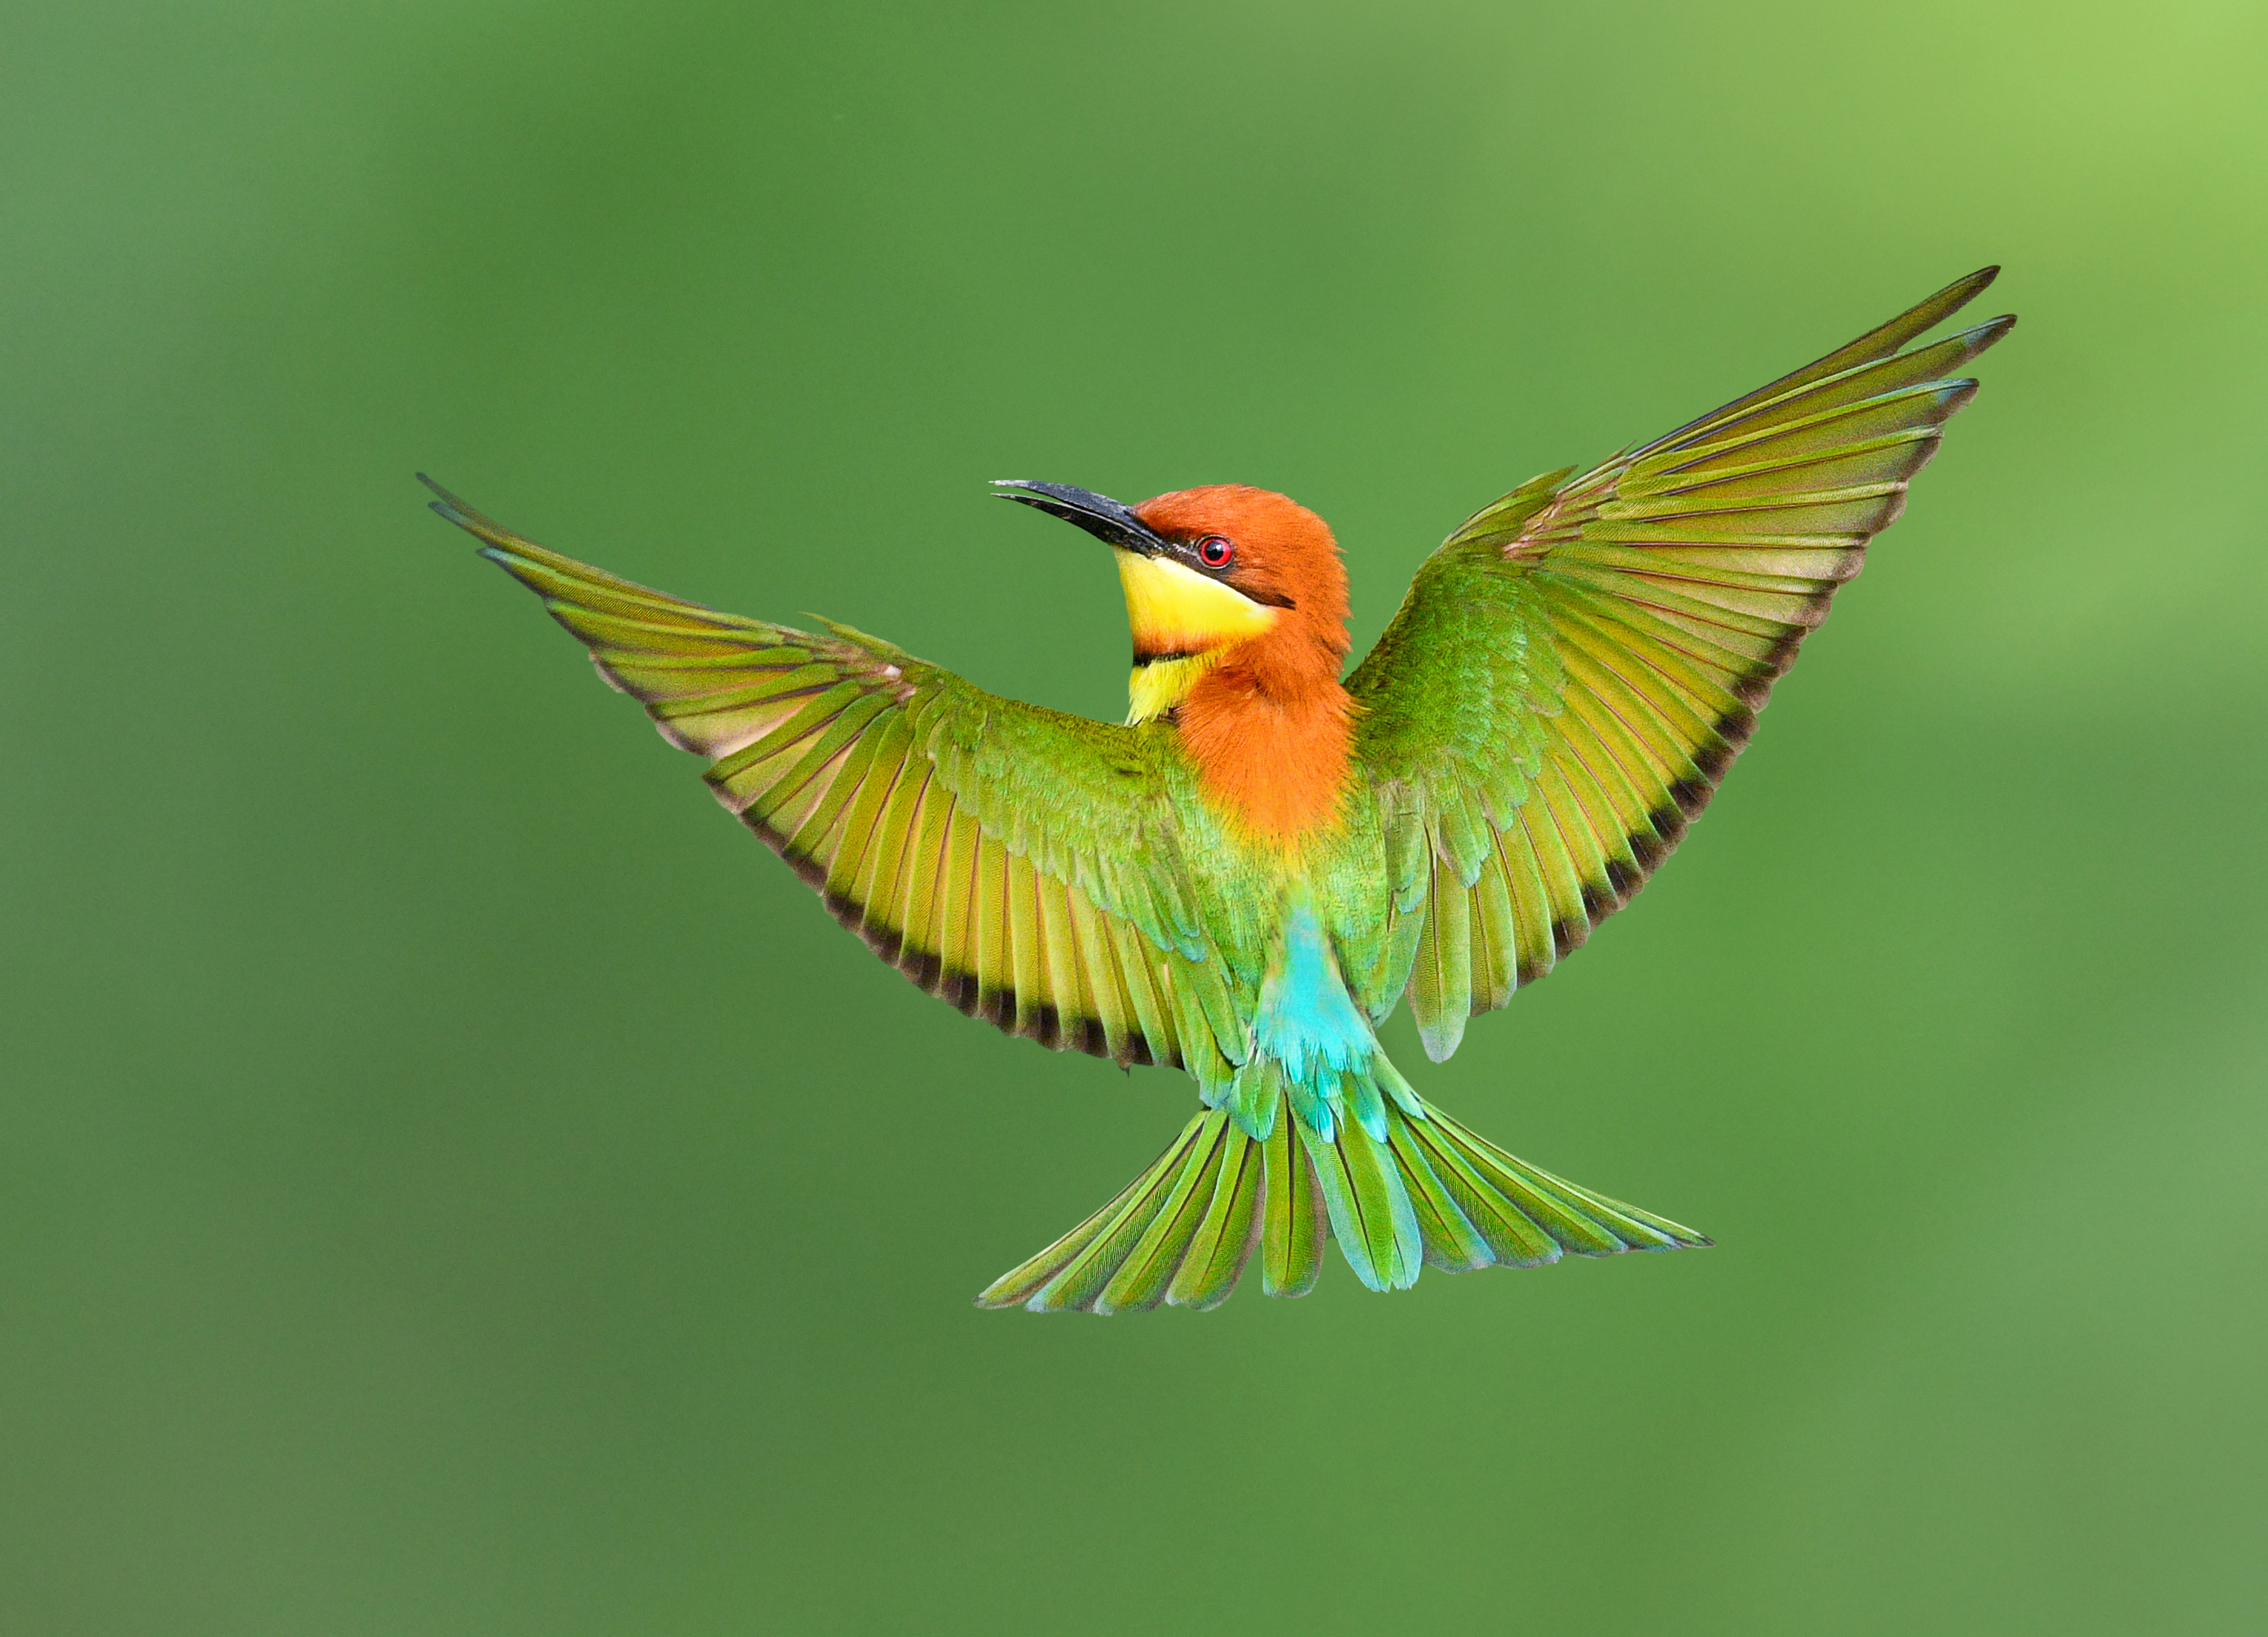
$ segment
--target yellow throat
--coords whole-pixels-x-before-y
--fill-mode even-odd
[[[1170,558],[1148,557],[1120,548],[1116,553],[1126,599],[1136,661],[1130,678],[1130,726],[1150,721],[1180,704],[1200,678],[1235,645],[1271,628],[1278,610],[1251,601],[1233,588]]]

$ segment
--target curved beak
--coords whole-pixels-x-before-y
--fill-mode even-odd
[[[1026,480],[995,480],[992,486],[999,492],[998,497],[1028,505],[1073,524],[1114,547],[1148,557],[1168,552],[1168,543],[1144,523],[1123,503],[1076,486]]]

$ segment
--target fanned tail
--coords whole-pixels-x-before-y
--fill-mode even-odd
[[[1028,1261],[1002,1276],[976,1298],[979,1307],[1110,1313],[1155,1308],[1160,1301],[1204,1310],[1225,1301],[1256,1248],[1262,1251],[1263,1286],[1272,1294],[1303,1295],[1316,1283],[1329,1226],[1312,1162],[1284,1119],[1265,1139],[1253,1139],[1221,1110],[1208,1110],[1194,1118],[1165,1153],[1106,1206]]]
[[[1592,1257],[1709,1245],[1696,1231],[1584,1189],[1518,1160],[1426,1104],[1416,1118],[1395,1098],[1383,1106],[1383,1142],[1354,1121],[1324,1137],[1285,1110],[1256,1138],[1225,1109],[1206,1110],[1193,1119],[1162,1156],[1100,1212],[981,1293],[979,1307],[1114,1313],[1169,1304],[1206,1309],[1225,1301],[1256,1249],[1261,1253],[1263,1287],[1271,1295],[1305,1295],[1319,1278],[1323,1240],[1335,1236],[1362,1283],[1379,1290],[1414,1284],[1423,1263],[1453,1273],[1493,1265],[1536,1266],[1569,1253]]]
[[[1686,1227],[1565,1181],[1513,1156],[1429,1104],[1425,1119],[1410,1120],[1393,1110],[1391,1140],[1400,1175],[1411,1193],[1424,1240],[1425,1261],[1444,1272],[1461,1272],[1492,1265],[1520,1267],[1546,1265],[1568,1253],[1595,1257],[1635,1251],[1709,1247],[1713,1242]]]

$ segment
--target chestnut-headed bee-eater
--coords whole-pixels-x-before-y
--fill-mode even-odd
[[[1347,583],[1331,530],[1285,496],[1238,484],[1189,488],[1131,506],[1064,483],[1004,480],[1000,494],[1066,520],[1112,549],[1134,645],[1129,719],[1111,726],[996,697],[882,640],[828,621],[820,634],[723,613],[637,586],[521,539],[442,491],[435,508],[532,591],[674,745],[704,757],[715,796],[815,887],[831,913],[918,985],[1012,1034],[1116,1060],[1185,1068],[1203,1105],[1167,1152],[1098,1213],[981,1293],[980,1306],[1104,1311],[1221,1303],[1256,1250],[1268,1293],[1299,1296],[1315,1285],[1328,1237],[1372,1290],[1408,1287],[1427,1263],[1449,1272],[1709,1243],[1693,1231],[1516,1160],[1425,1101],[1386,1058],[1375,1031],[1405,996],[1429,1057],[1447,1059],[1472,1014],[1503,1007],[1631,896],[1702,810],[1781,675],[1978,385],[1960,369],[2012,328],[2012,316],[1910,347],[1992,281],[1987,268],[1827,356],[1637,449],[1535,478],[1470,517],[1427,559],[1374,650],[1347,676]]]

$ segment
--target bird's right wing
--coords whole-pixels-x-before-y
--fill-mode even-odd
[[[1976,392],[1958,370],[2014,325],[2005,317],[1928,345],[1901,351],[1990,284],[1991,268],[1952,285],[1855,342],[1645,446],[1571,477],[1573,468],[1531,481],[1462,525],[1421,568],[1398,615],[1347,684],[1359,705],[1357,748],[1379,790],[1395,892],[1395,960],[1409,960],[1408,994],[1428,1052],[1439,1061],[1455,1049],[1467,1015],[1505,1005],[1516,986],[1540,976],[1636,890],[1707,801],[1803,638],[1823,620],[1835,589],[1859,571],[1866,544],[1902,511],[1908,482],[1935,452],[1942,424]]]
[[[435,486],[438,512],[484,541],[483,553],[536,593],[556,620],[587,646],[603,678],[639,699],[669,742],[711,760],[705,778],[720,801],[800,873],[839,920],[920,986],[1013,1034],[1127,1062],[1185,1066],[1206,1086],[1224,1081],[1243,1058],[1246,1028],[1186,881],[1155,735],[1001,698],[846,626],[815,634],[723,613],[635,585],[517,536]]]

